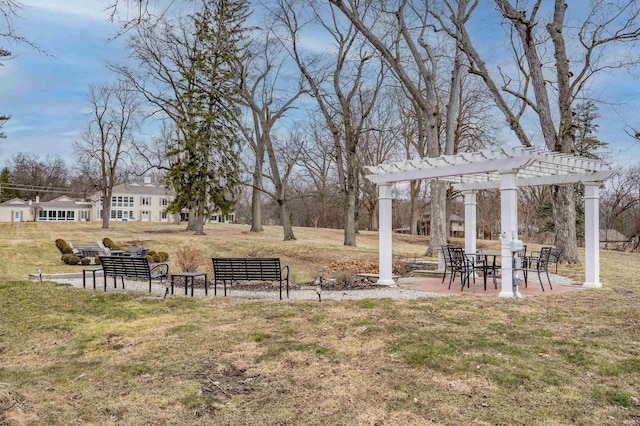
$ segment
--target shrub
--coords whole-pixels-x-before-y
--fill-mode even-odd
[[[117,245],[118,244],[114,244],[109,248],[112,250],[122,250],[121,246]]]
[[[197,244],[190,243],[178,247],[175,252],[175,262],[177,267],[183,272],[196,272],[205,261],[204,257],[199,250]]]
[[[61,239],[56,239],[55,242],[56,247],[57,247],[62,254],[68,254],[73,252],[73,250],[65,240]]]
[[[153,263],[154,261],[154,260],[153,256],[149,255],[145,256],[146,260],[147,258],[148,263]]]
[[[80,261],[82,265],[90,265],[91,261],[91,259],[89,258],[82,258],[81,261]]]
[[[94,259],[94,263],[97,265],[100,265],[101,263],[101,261],[99,257],[95,257]]]
[[[80,258],[73,254],[66,254],[62,255],[61,259],[65,264],[74,265],[80,263]]]
[[[335,275],[335,280],[337,285],[346,286],[351,286],[355,281],[355,274],[351,272],[345,271],[341,271],[343,272],[337,272]]]
[[[158,252],[157,254],[162,257],[162,260],[163,262],[168,260],[169,258],[169,254],[166,252]]]
[[[106,237],[102,240],[102,242],[106,248],[113,249],[114,243],[110,238]]]
[[[160,254],[156,254],[152,256],[154,262],[157,263],[162,262],[163,260],[162,256],[158,255]]]
[[[150,250],[148,253],[149,256],[153,256],[158,253],[154,250]]]

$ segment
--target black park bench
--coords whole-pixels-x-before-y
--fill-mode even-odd
[[[242,281],[278,281],[280,285],[280,300],[282,300],[282,290],[283,280],[286,284],[286,294],[289,299],[289,266],[281,267],[279,258],[212,258],[214,271],[214,293],[216,292],[218,282],[223,283],[225,297],[227,282]],[[286,275],[283,274],[286,268]]]
[[[164,263],[159,264],[151,268],[145,257],[102,256],[98,256],[102,265],[104,280],[104,289],[106,292],[107,284],[107,277],[113,277],[114,284],[114,288],[117,288],[116,278],[120,277],[122,281],[122,286],[124,290],[124,278],[139,279],[144,279],[149,281],[149,291],[151,294],[151,284],[152,280],[160,280],[161,282],[168,277],[169,269],[168,265]]]

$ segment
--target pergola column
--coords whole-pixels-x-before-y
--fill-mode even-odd
[[[512,263],[513,255],[510,248],[510,244],[513,234],[517,238],[518,221],[517,220],[517,196],[518,192],[517,183],[517,170],[500,171],[501,215],[501,234],[500,238],[501,244],[501,256],[502,264],[501,268],[502,280],[502,287],[499,297],[522,297],[517,288],[515,294],[513,290],[513,265]]]
[[[472,253],[476,253],[477,231],[477,191],[463,191],[465,211],[465,252]]]
[[[379,278],[376,284],[385,285],[395,285],[392,275],[392,186],[389,184],[381,184],[377,186],[379,195],[378,202],[379,224]]]
[[[584,202],[585,216],[585,281],[582,287],[593,288],[598,288],[603,286],[600,282],[599,247],[599,182],[584,182],[585,190]]]

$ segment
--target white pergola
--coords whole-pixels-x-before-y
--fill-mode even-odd
[[[499,297],[515,297],[513,289],[511,238],[518,229],[517,210],[518,187],[570,184],[580,182],[585,185],[585,278],[584,287],[594,288],[601,287],[599,265],[599,185],[614,174],[609,164],[601,161],[561,153],[521,147],[510,147],[492,151],[482,151],[399,162],[366,167],[371,173],[365,177],[378,185],[379,201],[379,285],[395,285],[392,276],[392,185],[397,182],[426,179],[450,182],[455,189],[463,192],[465,209],[465,252],[476,252],[476,195],[478,190],[499,189],[501,196],[501,231],[502,287]]]

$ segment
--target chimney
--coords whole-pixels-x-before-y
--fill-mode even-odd
[[[40,198],[41,197],[37,196],[36,197],[35,203],[39,203],[40,202]]]
[[[144,179],[144,184],[151,184],[151,177],[147,176],[145,176]]]

